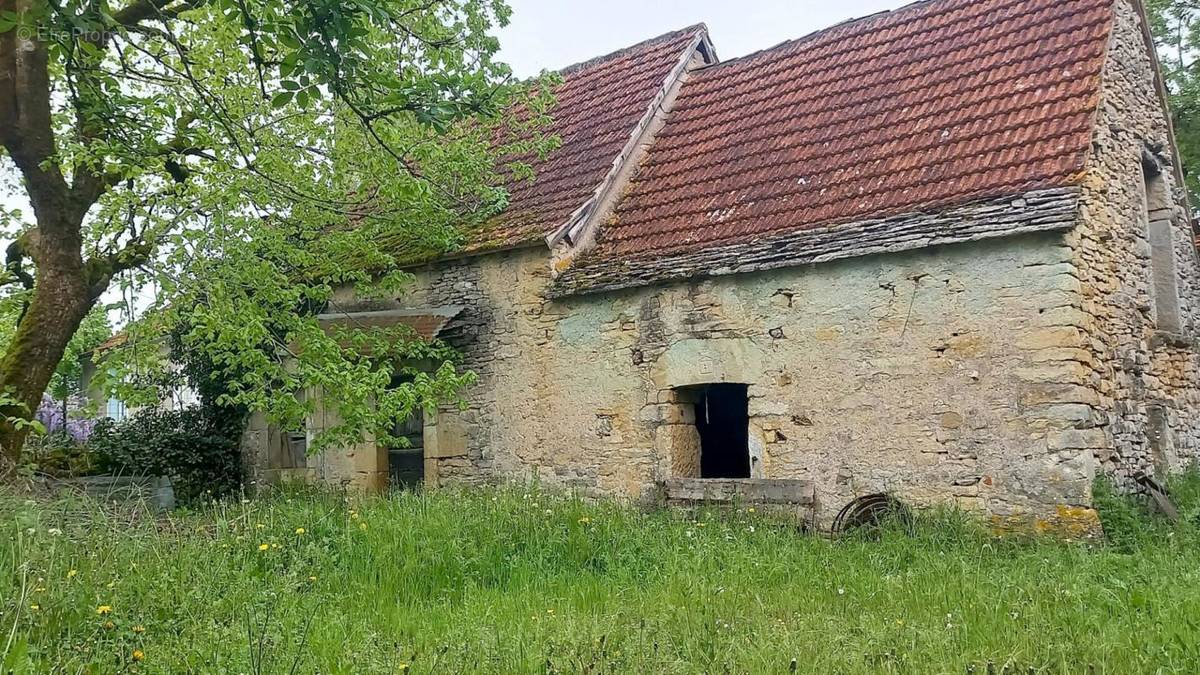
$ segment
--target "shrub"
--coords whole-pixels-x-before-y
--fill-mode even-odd
[[[90,440],[90,445],[101,466],[110,472],[141,475],[164,475],[171,479],[177,498],[184,502],[196,500],[204,495],[221,496],[237,490],[241,484],[241,471],[239,439],[242,420],[214,415],[199,406],[172,411],[149,409],[141,411],[119,424],[106,420],[99,423]]]
[[[97,471],[96,462],[87,443],[78,439],[75,435],[61,428],[43,435],[31,435],[27,441],[24,450],[30,470],[42,474],[63,478],[91,475]]]

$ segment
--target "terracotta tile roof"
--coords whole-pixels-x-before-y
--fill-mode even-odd
[[[556,105],[549,113],[555,120],[548,132],[559,136],[562,145],[543,160],[531,162],[536,179],[515,181],[506,186],[510,193],[510,206],[496,219],[480,231],[470,234],[466,252],[512,247],[540,240],[566,222],[572,213],[586,202],[604,179],[667,78],[683,57],[684,51],[706,30],[701,24],[670,33],[560,71],[563,81],[555,90]]]
[[[1077,183],[1088,151],[1112,16],[1112,0],[933,0],[845,24],[756,54],[692,72],[613,221],[602,229],[599,246],[576,263],[655,256],[758,239],[817,226],[930,209],[983,198]]]

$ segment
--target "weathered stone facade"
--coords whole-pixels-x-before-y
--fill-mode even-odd
[[[1171,163],[1170,136],[1136,6],[1118,0],[1091,155],[1077,186],[988,199],[930,212],[835,226],[642,265],[557,274],[545,246],[435,263],[416,270],[413,290],[393,302],[358,303],[347,288],[337,302],[344,311],[462,306],[440,335],[463,352],[465,367],[479,374],[465,411],[447,407],[425,421],[425,480],[434,483],[532,479],[592,494],[651,501],[669,478],[699,478],[696,386],[720,383],[747,384],[750,478],[811,481],[816,521],[827,523],[851,498],[886,491],[916,505],[951,504],[989,516],[1085,529],[1094,526],[1091,485],[1099,470],[1126,482],[1139,471],[1174,471],[1197,460],[1200,396],[1195,329],[1200,319],[1200,267]],[[386,459],[370,440],[354,448],[310,460],[310,473],[329,481],[374,488],[386,483]]]
[[[1196,462],[1200,431],[1196,330],[1200,300],[1200,276],[1190,223],[1182,205],[1184,198],[1176,178],[1168,121],[1155,82],[1155,70],[1135,6],[1125,0],[1117,2],[1116,24],[1104,78],[1103,96],[1083,193],[1079,225],[1068,237],[1083,296],[1079,327],[1083,332],[1079,364],[1087,368],[1086,385],[1098,413],[1095,454],[1102,469],[1124,481],[1139,471],[1163,472]],[[1180,319],[1172,329],[1164,329],[1157,314],[1151,244],[1148,233],[1150,220],[1169,219]],[[1144,162],[1160,163],[1162,172],[1147,196]]]

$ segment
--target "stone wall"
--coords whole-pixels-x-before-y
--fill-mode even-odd
[[[1126,483],[1139,471],[1177,470],[1196,461],[1200,432],[1198,376],[1195,341],[1200,299],[1200,272],[1190,226],[1182,206],[1184,197],[1174,177],[1167,119],[1154,86],[1153,67],[1134,6],[1127,0],[1119,0],[1093,147],[1083,186],[1081,224],[1068,238],[1081,282],[1083,326],[1089,337],[1077,363],[1090,370],[1088,381],[1103,412],[1102,428],[1110,440],[1095,449],[1102,469]],[[1178,322],[1157,316],[1161,298],[1156,298],[1148,225],[1150,214],[1172,221],[1168,245],[1173,244],[1178,297]],[[1161,194],[1147,193],[1143,165],[1156,163],[1161,169]]]
[[[1083,338],[1077,326],[1079,283],[1061,233],[1041,233],[818,265],[546,301],[550,280],[544,251],[530,250],[498,254],[416,270],[417,284],[400,303],[414,308],[452,304],[467,307],[442,334],[464,352],[465,365],[479,374],[466,411],[444,409],[426,426],[427,476],[438,482],[530,478],[584,492],[649,500],[666,478],[694,473],[696,432],[686,398],[687,386],[733,381],[749,384],[751,440],[755,477],[812,479],[816,487],[816,516],[825,523],[852,497],[887,490],[918,504],[951,503],[1001,517],[1033,514],[1054,518],[1090,504],[1093,439],[1089,436],[1095,413],[1079,363],[1055,359]]]

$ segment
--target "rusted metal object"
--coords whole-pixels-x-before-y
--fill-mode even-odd
[[[908,529],[913,525],[913,516],[911,510],[902,502],[888,494],[878,493],[856,498],[843,507],[834,520],[831,532],[836,537],[852,531],[866,528],[875,529],[888,519],[894,519],[902,524]]]

